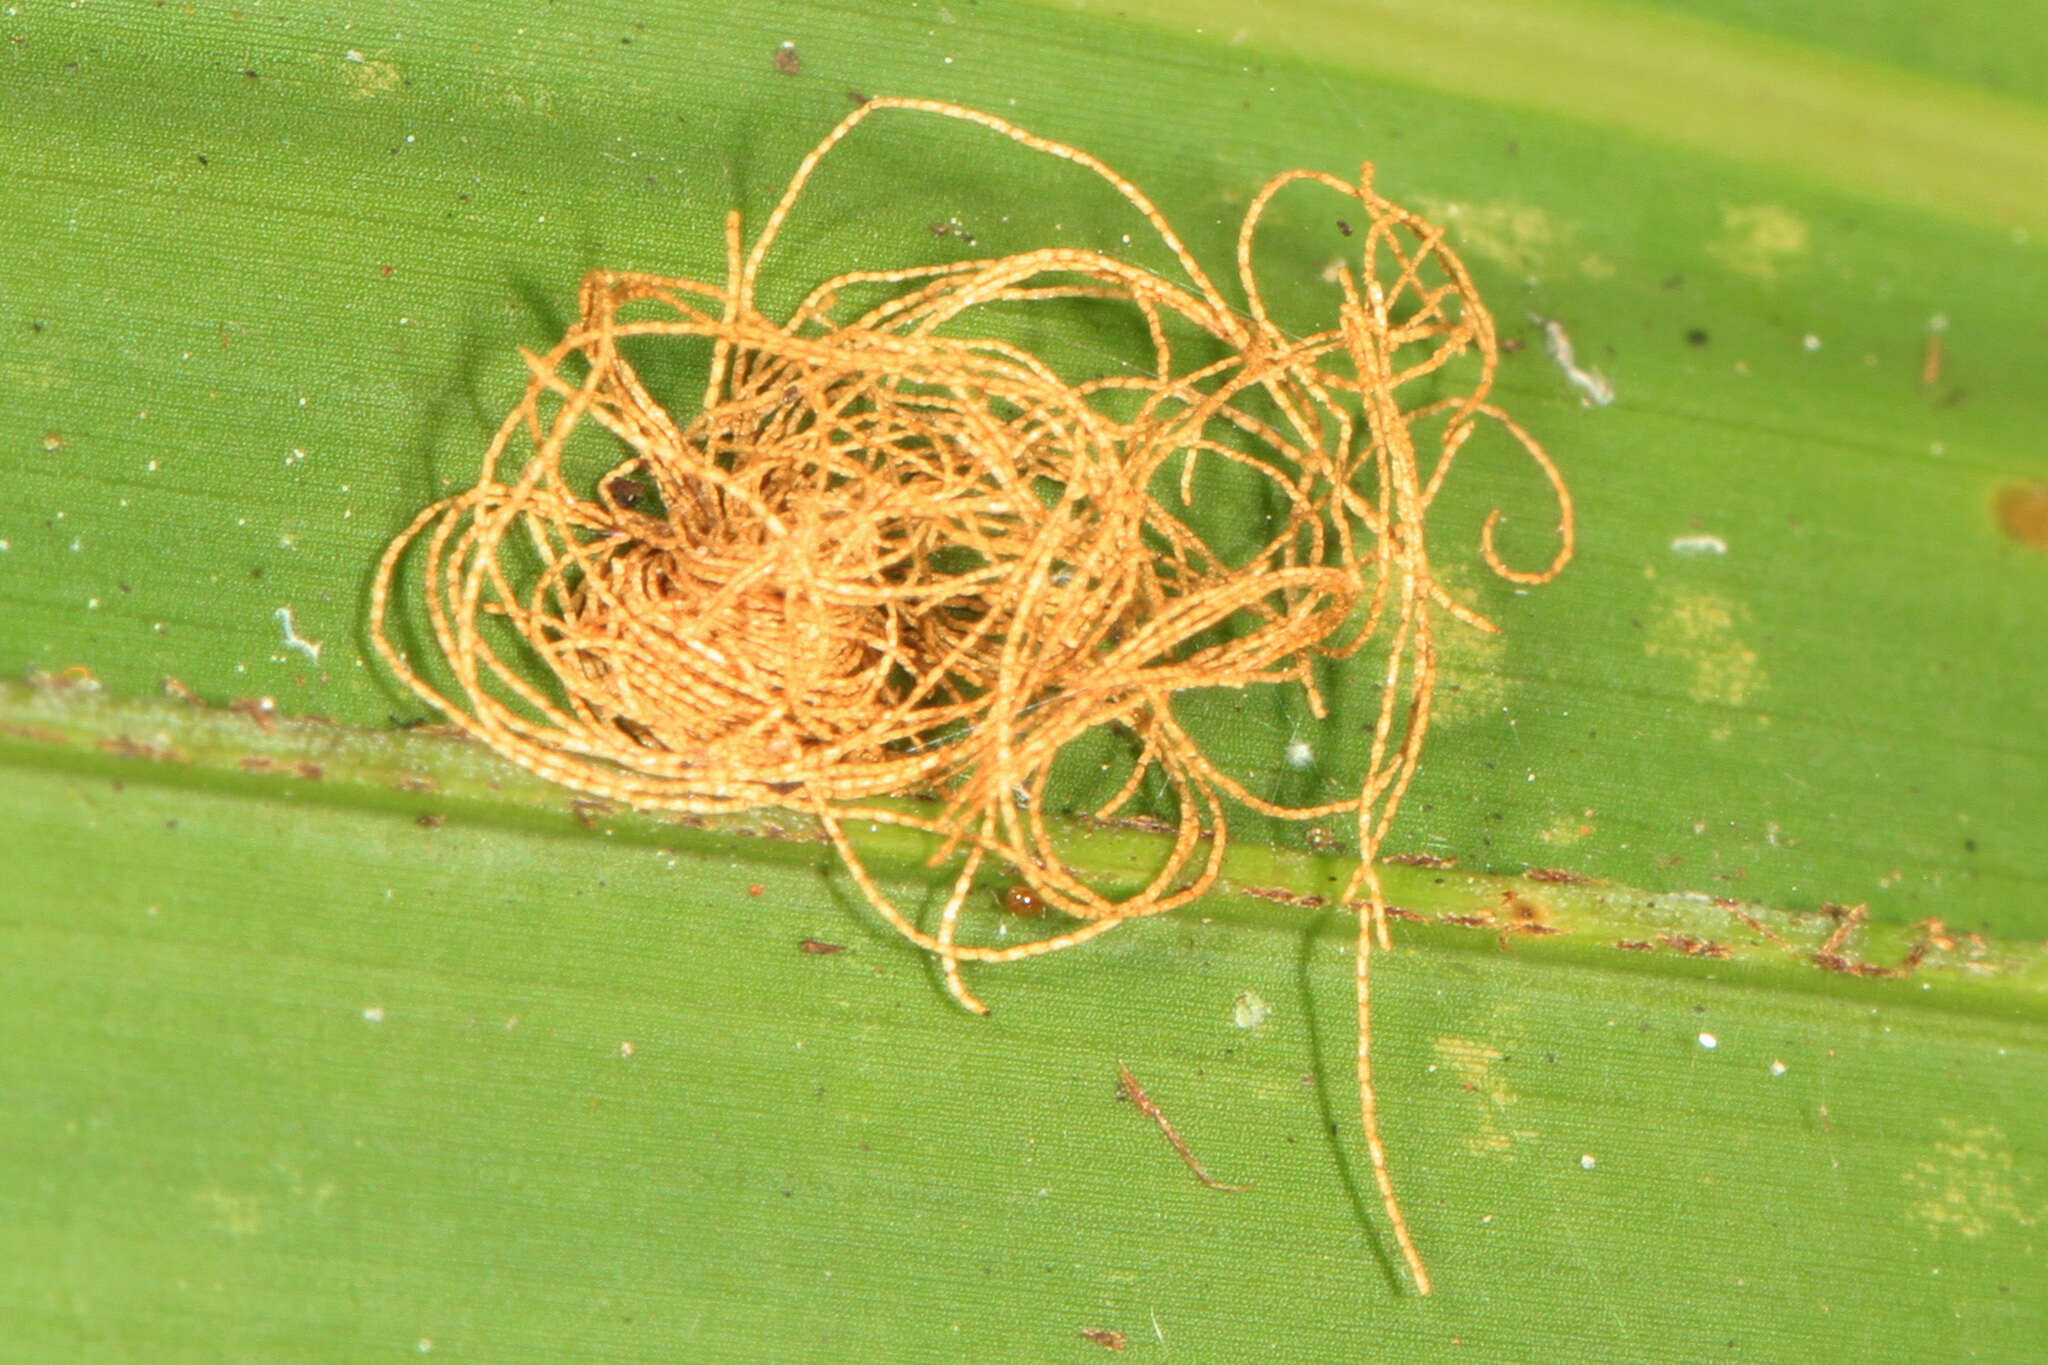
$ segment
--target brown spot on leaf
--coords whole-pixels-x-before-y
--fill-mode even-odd
[[[1283,887],[1247,885],[1241,888],[1245,895],[1262,900],[1285,905],[1309,908],[1319,908],[1326,904],[1324,897],[1306,893],[1297,893]]]
[[[190,760],[167,740],[144,741],[125,735],[121,735],[102,740],[97,746],[101,751],[120,757],[145,759],[159,762],[186,763]]]
[[[1659,935],[1660,941],[1668,947],[1675,948],[1690,957],[1720,959],[1730,957],[1731,950],[1727,946],[1684,933],[1666,932]]]
[[[1455,867],[1458,861],[1455,856],[1446,857],[1424,853],[1402,853],[1384,856],[1380,861],[1387,864],[1436,869],[1446,869]]]
[[[1552,924],[1550,913],[1540,900],[1511,891],[1502,894],[1496,918],[1518,932],[1543,934],[1558,932]]]

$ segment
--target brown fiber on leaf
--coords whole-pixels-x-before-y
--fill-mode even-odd
[[[526,392],[493,439],[475,486],[425,509],[384,553],[372,594],[372,635],[396,674],[464,729],[530,770],[592,796],[645,809],[706,814],[775,806],[815,815],[865,895],[895,930],[938,957],[950,992],[978,1012],[960,964],[1032,958],[1201,899],[1219,874],[1232,808],[1295,820],[1349,819],[1362,854],[1345,897],[1365,896],[1357,954],[1358,1076],[1372,1164],[1395,1237],[1422,1293],[1429,1283],[1394,1196],[1376,1121],[1369,1065],[1368,962],[1388,918],[1374,860],[1417,765],[1432,709],[1439,613],[1493,631],[1432,576],[1423,522],[1459,451],[1483,421],[1504,428],[1551,484],[1561,540],[1548,566],[1518,571],[1495,552],[1498,509],[1485,520],[1478,552],[1494,573],[1519,584],[1547,582],[1572,554],[1572,511],[1561,476],[1534,440],[1487,399],[1498,356],[1493,324],[1442,231],[1357,183],[1306,169],[1280,174],[1253,199],[1237,241],[1242,308],[1231,306],[1144,194],[1090,155],[952,104],[878,97],[857,107],[805,159],[750,248],[730,215],[723,283],[600,270],[584,279],[577,322],[531,369]],[[825,280],[780,321],[754,303],[763,262],[818,164],[858,125],[884,110],[961,120],[1094,173],[1140,213],[1186,275],[1176,282],[1095,250],[1062,247]],[[1213,763],[1175,715],[1174,696],[1195,689],[1291,684],[1323,715],[1312,664],[1368,651],[1380,686],[1366,774],[1354,795],[1300,808],[1263,799]],[[1068,861],[1042,801],[1061,751],[1107,726],[1131,742],[1131,771],[1093,818],[1116,819],[1145,789],[1175,813],[1156,873],[1139,889],[1110,890]],[[1345,196],[1355,230],[1323,330],[1290,336],[1270,318],[1252,262],[1254,232],[1275,195],[1299,181]],[[1125,309],[1150,339],[1142,365],[1078,382],[1011,341],[993,314],[1080,301]],[[870,875],[846,828],[865,821],[938,834],[952,886],[934,927],[915,924]],[[1008,868],[1033,901],[1079,922],[1043,939],[1000,946],[959,942],[961,908],[983,868]],[[1258,483],[1277,513],[1253,550],[1221,556],[1187,518],[1207,469]],[[384,630],[395,572],[410,550],[421,559],[433,640],[454,681],[444,690],[418,675]],[[677,414],[655,399],[621,349],[659,338],[694,341],[710,352],[700,410]],[[564,469],[566,446],[589,426],[609,432],[626,453],[590,478]],[[1461,355],[1477,359],[1464,389],[1435,375]]]

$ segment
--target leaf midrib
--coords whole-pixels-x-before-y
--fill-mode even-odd
[[[830,861],[828,850],[803,818],[776,810],[695,823],[705,832],[578,798],[442,728],[390,732],[282,716],[262,722],[228,708],[110,697],[47,680],[39,685],[0,684],[0,765],[77,773],[327,807],[386,811],[397,820],[431,815],[497,827],[514,837],[579,837],[591,826],[636,843],[690,846],[715,839],[726,855],[741,845],[769,861]],[[1540,960],[1677,975],[1724,975],[1802,993],[1851,994],[1870,1003],[1934,1007],[1975,1016],[2048,1020],[2048,946],[1986,937],[1979,957],[1931,962],[1904,977],[1821,971],[1812,956],[1833,925],[1827,917],[1717,899],[1696,891],[1654,892],[1576,876],[1562,882],[1485,870],[1393,866],[1383,868],[1390,895],[1404,910],[1403,940],[1468,951],[1516,950]],[[1202,915],[1271,931],[1301,932],[1305,915],[1316,933],[1351,934],[1349,915],[1321,903],[1349,862],[1238,842],[1231,847],[1219,891],[1201,906]],[[1153,863],[1167,837],[1128,829],[1092,829],[1064,820],[1073,857],[1111,875]],[[1909,952],[1921,927],[1871,923],[1840,950],[1847,962],[1883,969]],[[886,829],[862,840],[875,871],[886,877],[916,875],[929,849],[920,835]],[[1485,916],[1509,897],[1536,904],[1557,934],[1530,937]],[[1774,945],[1743,926],[1732,907],[1784,936]],[[1688,956],[1682,943],[1711,941],[1719,956]],[[1945,987],[1938,999],[1923,999],[1919,986],[1939,979]],[[401,779],[423,777],[432,786],[402,791]],[[1655,953],[1622,952],[1622,944],[1646,942]],[[310,779],[293,771],[300,761],[320,766]],[[141,756],[137,746],[154,746],[160,757]]]

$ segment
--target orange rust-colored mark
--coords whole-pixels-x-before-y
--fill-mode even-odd
[[[1942,373],[1944,357],[1942,335],[1937,331],[1930,331],[1926,341],[1923,357],[1923,365],[1920,377],[1921,387],[1930,389],[1938,383]]]
[[[801,952],[812,955],[833,955],[845,951],[843,945],[808,937],[801,940],[798,946]]]
[[[2000,529],[2009,539],[2039,550],[2048,551],[2048,480],[2008,485],[2000,491],[1995,502],[1995,516]]]
[[[70,665],[48,679],[48,685],[55,690],[76,690],[94,692],[101,691],[101,684],[88,668],[82,665]]]
[[[1140,1111],[1156,1123],[1185,1164],[1201,1184],[1208,1188],[1230,1192],[1243,1192],[1252,1186],[1221,1182],[1211,1176],[1156,1103],[1149,1096],[1125,1064],[1118,1062],[1120,1085],[1124,1093]]]
[[[1001,898],[1002,909],[1014,916],[1033,918],[1043,915],[1045,908],[1043,900],[1027,883],[1019,882],[1007,887]]]
[[[1517,932],[1543,934],[1561,932],[1552,924],[1549,909],[1538,899],[1511,891],[1502,892],[1500,910],[1497,917]]]
[[[1947,930],[1944,921],[1938,918],[1929,918],[1916,925],[1922,932],[1921,942],[1926,944],[1928,948],[1943,951],[1954,951],[1958,943]]]
[[[1846,907],[1831,903],[1823,906],[1823,912],[1836,921],[1836,927],[1824,944],[1812,954],[1811,961],[1825,971],[1864,978],[1892,978],[1908,976],[1915,972],[1928,953],[1936,948],[1953,948],[1954,942],[1939,919],[1924,921],[1919,927],[1923,930],[1897,966],[1887,966],[1866,962],[1844,951],[1850,939],[1868,919],[1866,904]]]
[[[249,718],[265,733],[272,729],[278,714],[278,708],[273,698],[267,696],[252,698],[238,698],[231,704],[230,709]]]
[[[1828,902],[1822,908],[1822,912],[1836,922],[1836,927],[1818,952],[1822,956],[1834,956],[1867,918],[1867,905],[1845,906]]]
[[[173,676],[165,675],[162,684],[162,690],[166,696],[204,710],[206,704],[196,693],[180,680]]]
[[[1123,1332],[1113,1329],[1084,1327],[1077,1330],[1081,1336],[1100,1346],[1112,1351],[1120,1352],[1126,1349],[1127,1338]]]
[[[1766,941],[1781,947],[1790,947],[1789,943],[1781,936],[1741,908],[1741,903],[1732,899],[1716,897],[1713,902],[1719,908],[1723,909]]]

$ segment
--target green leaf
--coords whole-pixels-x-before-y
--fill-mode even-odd
[[[1797,24],[1738,5],[1453,5],[649,4],[508,7],[16,8],[0,20],[8,194],[0,200],[0,438],[12,492],[0,514],[0,674],[41,680],[0,689],[0,1093],[0,1335],[27,1359],[1096,1360],[1086,1327],[1186,1360],[2028,1358],[2048,1333],[2038,1252],[2048,1054],[2048,556],[1997,511],[2047,476],[2038,370],[2048,134],[2024,19],[1922,30],[1914,8],[1829,5]],[[700,829],[585,805],[437,732],[369,658],[364,599],[376,554],[421,504],[471,477],[481,447],[596,265],[717,277],[727,208],[756,228],[800,156],[849,108],[847,91],[950,97],[1092,150],[1148,191],[1220,276],[1248,195],[1279,169],[1374,164],[1380,189],[1448,224],[1510,338],[1500,394],[1564,466],[1579,507],[1582,553],[1560,581],[1523,596],[1477,565],[1479,519],[1504,506],[1511,554],[1546,554],[1552,513],[1525,467],[1478,450],[1445,496],[1432,559],[1506,634],[1445,638],[1446,703],[1391,848],[1457,864],[1389,868],[1400,946],[1376,963],[1375,1053],[1394,1172],[1439,1292],[1402,1293],[1356,1130],[1348,917],[1304,905],[1349,869],[1275,829],[1243,841],[1213,902],[1048,960],[974,975],[991,1020],[953,1009],[922,959],[883,930],[802,823],[769,815]],[[778,298],[840,269],[1072,242],[1154,259],[1138,221],[1077,170],[930,120],[864,128],[792,221],[771,270]],[[1279,691],[1209,701],[1209,742],[1280,789],[1342,786],[1370,695],[1340,672],[1327,726]],[[1260,268],[1305,308],[1342,237],[1308,194],[1278,208]],[[1114,1084],[1123,1060],[1212,1172],[1249,1192],[1204,1190]],[[1559,319],[1619,397],[1581,408],[1528,316]],[[1114,365],[1129,338],[1067,320],[1050,343]],[[1151,856],[1145,835],[1079,832],[1103,870]],[[921,846],[877,836],[890,886],[917,895]],[[279,607],[320,658],[285,647]],[[1943,364],[1922,383],[1936,314]]]

